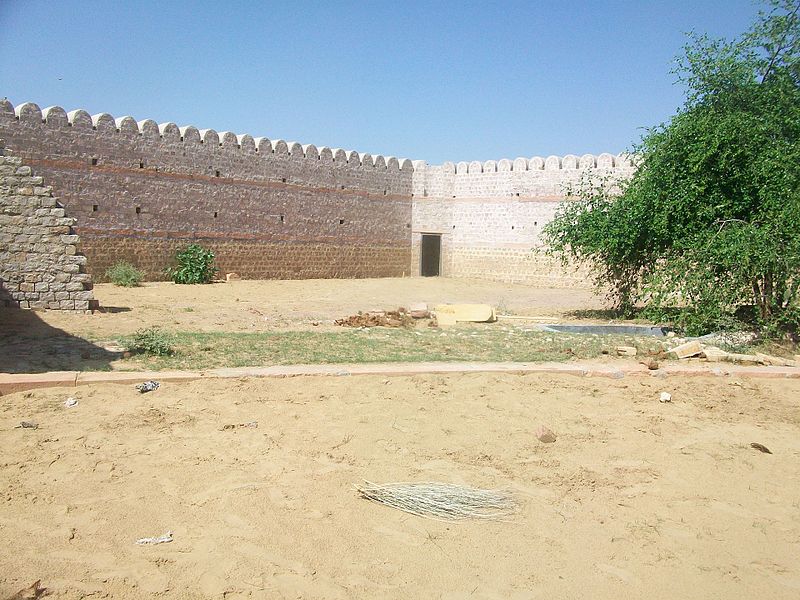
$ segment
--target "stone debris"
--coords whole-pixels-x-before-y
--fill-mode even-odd
[[[135,386],[135,388],[142,394],[153,391],[159,388],[160,385],[159,382],[153,380],[149,380]]]
[[[227,424],[222,427],[221,430],[224,431],[232,430],[242,428],[258,428],[258,421],[252,421],[247,423],[231,424]]]
[[[416,303],[409,306],[409,313],[411,317],[417,319],[421,319],[430,318],[431,314],[426,303]]]
[[[667,403],[671,402],[672,398],[671,394],[667,392],[661,392],[659,400],[662,403]]]
[[[22,421],[20,422],[21,423],[14,428],[33,429],[38,429],[38,423],[31,421]]]
[[[553,443],[557,440],[556,435],[551,429],[543,425],[540,425],[536,431],[536,436],[539,441],[543,443]]]
[[[44,596],[49,595],[47,588],[41,587],[41,580],[37,580],[30,586],[18,591],[18,592],[7,598],[7,600],[36,600]]]
[[[673,354],[680,359],[688,358],[700,355],[703,351],[701,344],[697,341],[690,341],[675,347],[668,351],[669,353]]]
[[[750,444],[751,447],[758,450],[763,453],[772,454],[772,452],[765,446],[759,443],[755,442],[754,442]]]
[[[659,362],[654,358],[650,357],[639,361],[639,363],[644,365],[650,370],[659,370]]]
[[[714,346],[703,345],[703,350],[702,355],[708,362],[728,362],[747,365],[762,365],[775,366],[798,367],[798,361],[774,356],[758,352],[752,354],[730,353]]]
[[[72,397],[69,397],[64,403],[65,408],[70,408],[75,406],[78,404],[78,400]]]
[[[615,350],[618,356],[637,356],[637,348],[630,346],[616,346]]]
[[[401,307],[396,310],[388,311],[372,311],[364,313],[360,312],[358,314],[334,321],[335,325],[350,327],[415,327],[414,318],[407,312],[405,308]]]
[[[241,279],[240,275],[238,273],[232,272],[226,274],[225,279],[226,282],[237,281]]]

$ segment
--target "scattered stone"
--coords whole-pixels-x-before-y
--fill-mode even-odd
[[[793,367],[797,366],[796,361],[786,359],[757,352],[755,356],[758,361],[764,364],[772,366],[786,366]]]
[[[698,341],[690,341],[669,350],[669,353],[674,354],[677,358],[682,359],[698,356],[703,353],[703,349],[701,345]]]
[[[536,431],[536,436],[539,441],[543,443],[553,443],[557,440],[555,433],[547,427],[541,424]]]
[[[727,360],[729,353],[714,346],[703,346],[703,351],[702,355],[710,362],[718,362]]]
[[[637,356],[637,349],[632,346],[617,346],[615,349],[618,356]]]
[[[31,421],[22,421],[20,422],[21,423],[14,428],[33,429],[38,429],[38,423]]]
[[[650,357],[639,361],[639,363],[644,365],[650,370],[659,370],[659,362],[654,358]]]
[[[411,317],[417,319],[430,318],[431,314],[426,303],[416,303],[410,305],[409,309],[409,313]]]
[[[41,580],[38,580],[30,586],[19,591],[6,600],[36,600],[43,596],[47,595],[47,588],[41,587]]]
[[[223,426],[221,430],[224,431],[232,430],[240,428],[258,428],[258,421],[251,421],[253,422],[234,424],[227,424]]]
[[[662,403],[667,403],[671,402],[672,398],[671,394],[667,392],[661,392],[659,400]]]
[[[227,273],[225,278],[226,282],[237,281],[241,279],[240,275],[238,273],[232,272],[231,273]]]
[[[666,335],[667,338],[672,338],[676,337],[676,333],[673,331],[668,331]]]
[[[754,442],[750,444],[751,447],[758,450],[763,453],[772,454],[772,452],[765,446],[759,443],[755,442]]]
[[[135,388],[142,394],[153,391],[159,388],[160,385],[159,382],[153,380],[149,380],[135,386]]]

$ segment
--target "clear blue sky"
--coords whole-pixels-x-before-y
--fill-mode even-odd
[[[0,93],[16,104],[30,100],[43,107],[52,105],[163,121],[388,155],[439,162],[624,151],[641,137],[642,129],[666,120],[682,102],[682,92],[669,72],[689,30],[717,36],[736,36],[749,26],[760,8],[749,0],[582,1],[417,2],[401,0],[364,2],[240,1],[116,0],[101,2],[62,0],[0,0]]]

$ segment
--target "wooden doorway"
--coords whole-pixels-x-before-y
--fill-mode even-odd
[[[439,276],[441,263],[441,234],[422,234],[420,272],[421,276],[426,277]]]

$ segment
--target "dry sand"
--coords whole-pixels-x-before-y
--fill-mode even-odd
[[[528,286],[484,281],[441,278],[388,278],[384,279],[238,281],[205,285],[179,285],[163,282],[147,283],[137,288],[122,288],[107,284],[95,285],[95,296],[108,312],[98,312],[93,315],[67,314],[51,311],[37,314],[48,324],[74,334],[91,333],[95,338],[128,334],[138,329],[155,325],[170,329],[201,331],[247,331],[300,330],[320,327],[334,329],[333,320],[363,311],[395,308],[422,301],[433,305],[441,303],[489,303],[502,312],[534,316],[540,319],[554,321],[570,318],[571,311],[604,308],[603,300],[587,290],[543,289]]]
[[[608,380],[561,376],[472,374],[458,376],[360,377],[218,380],[165,385],[143,396],[126,384],[40,390],[0,397],[0,484],[3,490],[0,531],[0,599],[40,578],[56,598],[303,598],[704,598],[800,598],[800,381],[716,378]],[[360,499],[351,485],[364,479],[378,482],[431,480],[512,489],[521,503],[514,521],[445,523],[422,519]],[[152,547],[136,546],[136,538],[161,535],[171,529],[174,542]],[[554,444],[540,444],[533,434],[544,423],[559,435]],[[40,423],[37,430],[13,428],[22,419]],[[259,426],[223,430],[224,425],[254,422]],[[672,392],[672,404],[658,402],[660,391]],[[72,409],[61,405],[69,394],[80,400]],[[749,446],[760,442],[774,452],[766,455]]]

